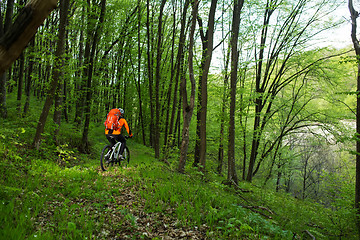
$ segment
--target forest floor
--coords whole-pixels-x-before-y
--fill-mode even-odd
[[[312,239],[359,239],[355,229],[351,210],[344,208],[333,211],[313,202],[295,199],[288,195],[241,181],[237,187],[222,184],[225,178],[211,171],[212,167],[209,162],[208,171],[205,175],[187,164],[186,174],[176,173],[177,159],[177,152],[169,154],[169,165],[154,158],[154,153],[152,149],[137,143],[133,139],[128,141],[131,155],[129,166],[115,167],[105,173],[100,169],[99,156],[102,148],[107,143],[100,127],[92,129],[90,137],[93,143],[91,154],[81,154],[76,147],[80,137],[71,127],[65,127],[56,145],[52,136],[45,134],[39,151],[30,147],[34,129],[30,123],[28,127],[16,126],[10,121],[2,124],[0,134],[0,239],[229,239]]]
[[[102,227],[92,234],[95,239],[175,239],[206,239],[206,226],[195,228],[180,226],[178,220],[174,215],[176,209],[170,208],[163,212],[156,212],[150,213],[145,210],[145,200],[140,197],[139,187],[141,188],[140,184],[130,186],[126,184],[132,182],[123,175],[116,171],[113,172],[103,172],[98,168],[99,174],[117,183],[119,185],[108,185],[109,188],[115,188],[116,190],[112,192],[111,200],[103,204],[100,199],[94,200],[83,198],[76,198],[66,201],[71,210],[71,206],[81,206],[81,208],[73,212],[70,210],[69,214],[79,215],[79,210],[86,209],[87,215],[92,216],[94,220],[102,220]],[[66,198],[61,201],[51,201],[46,204],[50,206],[48,210],[38,215],[35,224],[37,229],[43,231],[52,228],[50,227],[57,224],[49,222],[57,208],[61,208]],[[101,209],[97,208],[99,205],[104,207]]]

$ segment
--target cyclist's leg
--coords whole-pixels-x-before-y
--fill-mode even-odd
[[[114,135],[110,134],[107,134],[106,137],[109,142],[111,145],[112,148],[116,143],[116,139],[115,141],[116,137],[114,139]]]
[[[121,142],[120,153],[122,155],[124,151],[126,145],[126,141],[125,137],[121,134],[118,135],[116,140],[120,142]]]

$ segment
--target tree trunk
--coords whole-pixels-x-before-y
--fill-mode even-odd
[[[32,38],[36,32],[39,26],[44,22],[45,18],[49,15],[51,11],[55,9],[57,5],[58,0],[30,0],[26,5],[20,12],[13,25],[5,34],[0,40],[0,75],[4,73],[10,66],[20,55],[28,43]]]
[[[22,96],[23,83],[24,73],[25,58],[24,53],[21,53],[20,57],[19,58],[19,64],[18,79],[17,77],[18,82],[17,87],[18,87],[17,92],[17,111],[20,112]]]
[[[78,58],[77,65],[77,69],[78,69],[75,73],[76,82],[75,83],[76,92],[77,92],[75,99],[76,100],[75,109],[75,114],[74,121],[78,127],[79,126],[80,126],[83,113],[84,101],[84,91],[86,82],[85,81],[83,77],[82,70],[83,63],[84,59],[84,30],[80,29]],[[83,13],[81,17],[81,21],[83,24],[84,20],[85,14],[84,12],[86,11],[84,5],[82,13],[83,11]]]
[[[50,86],[51,86],[48,92],[40,118],[37,127],[33,143],[33,146],[39,150],[41,139],[41,134],[43,133],[48,114],[52,105],[54,96],[58,83],[60,75],[61,68],[63,64],[63,57],[65,42],[65,35],[67,19],[68,12],[69,0],[60,1],[60,14],[59,33],[55,55],[55,59],[53,73],[53,77]]]
[[[32,82],[31,75],[33,71],[34,63],[34,57],[35,56],[31,55],[29,57],[28,69],[26,79],[25,89],[26,101],[24,105],[24,109],[23,112],[25,116],[29,111],[30,101],[30,94],[31,84]],[[31,49],[32,52],[35,45],[35,38],[33,38],[30,43]]]
[[[94,65],[94,61],[97,44],[100,39],[101,26],[104,21],[105,12],[106,8],[106,0],[101,0],[100,6],[101,10],[98,25],[95,31],[91,48],[90,55],[88,58],[85,58],[85,70],[87,74],[87,84],[85,104],[84,110],[85,112],[85,119],[82,137],[82,143],[81,150],[85,153],[89,153],[89,147],[90,147],[88,139],[89,128],[91,112],[92,85],[92,80]],[[87,46],[90,40],[90,35],[88,33]]]
[[[149,91],[149,95],[150,115],[150,130],[149,134],[150,140],[150,146],[154,147],[154,137],[153,133],[154,127],[154,117],[155,119],[154,113],[154,109],[153,98],[154,100],[153,91],[153,64],[151,51],[152,49],[152,38],[150,26],[150,2],[151,1],[147,0],[147,20],[146,24],[147,32],[147,65],[148,71]]]
[[[224,83],[223,89],[222,104],[221,109],[220,130],[219,143],[218,158],[217,173],[220,174],[222,173],[224,158],[224,143],[225,135],[224,137],[225,131],[225,117],[227,113],[226,110],[227,109],[228,93],[229,86],[228,85],[229,75],[228,66],[229,68],[230,56],[230,50],[231,46],[229,45],[228,44],[228,49],[224,55],[224,78],[223,85]]]
[[[4,33],[5,33],[11,28],[12,24],[13,13],[14,5],[14,0],[7,0],[6,11],[4,25]]]
[[[143,114],[143,110],[142,106],[143,106],[142,100],[141,87],[141,55],[142,57],[141,50],[141,0],[138,0],[138,70],[137,68],[138,72],[137,86],[139,102],[139,119],[141,127],[142,135],[143,145],[146,145],[146,139],[144,119]]]
[[[63,112],[64,118],[67,123],[69,122],[69,119],[68,112],[71,111],[71,106],[68,101],[68,99],[70,99],[71,95],[69,98],[68,94],[67,89],[68,91],[67,87],[67,83],[64,78],[63,95]]]
[[[181,20],[180,33],[179,43],[178,50],[176,58],[173,77],[172,81],[174,81],[173,102],[172,104],[170,120],[168,134],[168,140],[165,142],[167,150],[171,146],[175,146],[176,126],[176,121],[175,119],[177,111],[179,107],[178,91],[179,79],[180,75],[181,75],[184,63],[184,52],[186,33],[185,35],[186,21],[186,17],[190,1],[186,0],[183,8]],[[181,100],[180,103],[181,106]],[[170,101],[169,104],[170,107]],[[170,114],[170,108],[169,111]]]
[[[253,130],[253,134],[251,152],[249,164],[247,177],[247,181],[252,181],[254,165],[255,165],[255,161],[257,157],[260,140],[259,134],[260,128],[260,115],[263,109],[262,100],[263,89],[261,87],[262,66],[264,58],[265,43],[267,36],[268,25],[270,20],[270,18],[273,12],[269,7],[269,2],[268,0],[264,16],[263,28],[261,33],[260,48],[259,57],[256,72],[256,87],[255,91],[257,96],[255,100],[255,117]]]
[[[158,22],[158,28],[157,49],[156,63],[155,94],[155,110],[156,114],[155,125],[154,132],[155,130],[154,142],[155,154],[155,158],[159,159],[160,157],[160,115],[161,117],[160,110],[160,101],[159,97],[160,91],[160,81],[161,79],[160,72],[162,56],[162,37],[163,33],[162,28],[163,23],[162,20],[164,7],[166,3],[166,0],[162,0],[161,3]]]
[[[11,27],[12,23],[13,10],[14,4],[14,0],[8,0],[7,2],[4,23],[0,20],[0,40],[3,37],[5,32]],[[6,94],[6,85],[7,75],[5,72],[2,74],[0,74],[0,117],[5,118],[7,118]],[[2,13],[0,8],[0,19],[2,19]],[[11,73],[11,71],[8,72]]]
[[[193,66],[193,54],[194,38],[196,23],[196,17],[198,13],[198,8],[199,2],[198,0],[194,0],[193,5],[191,26],[189,40],[190,40],[189,45],[189,54],[188,58],[189,64],[189,77],[191,84],[191,89],[190,104],[188,103],[187,94],[186,82],[186,78],[182,73],[181,82],[181,88],[183,107],[183,120],[182,139],[180,147],[180,155],[178,171],[184,174],[186,161],[189,141],[189,129],[191,120],[193,113],[195,102],[195,80]],[[184,10],[182,18],[186,20],[186,12],[188,1],[186,1]]]
[[[356,120],[356,153],[357,151],[356,158],[356,172],[355,193],[355,207],[357,211],[357,227],[360,235],[360,153],[360,97],[360,61],[359,63],[360,55],[360,45],[359,41],[356,36],[357,34],[357,20],[359,13],[354,9],[352,0],[349,0],[348,6],[350,11],[352,24],[351,35],[352,40],[356,55],[358,71],[357,74],[357,94],[356,92],[357,97]]]
[[[169,145],[169,130],[170,126],[168,125],[172,125],[172,121],[171,123],[169,123],[170,119],[170,110],[172,94],[172,90],[174,83],[175,72],[174,72],[176,68],[176,59],[175,62],[175,66],[174,68],[175,48],[175,43],[176,33],[178,32],[177,25],[176,17],[177,13],[176,8],[173,3],[173,15],[172,13],[173,18],[172,33],[171,48],[171,52],[170,69],[171,69],[169,85],[167,92],[166,102],[166,106],[168,107],[166,110],[165,131],[164,132],[164,159],[166,159]],[[173,109],[174,105],[172,108]]]
[[[231,89],[230,100],[229,133],[228,158],[228,179],[230,182],[233,181],[237,184],[238,182],[238,178],[236,173],[235,164],[235,121],[236,87],[237,82],[238,62],[239,55],[238,48],[238,42],[240,21],[240,17],[241,11],[244,1],[245,0],[237,0],[235,3],[233,13],[232,27],[231,48]]]
[[[194,164],[196,165],[198,161],[200,171],[205,171],[206,159],[206,150],[207,138],[206,131],[207,109],[207,101],[208,97],[207,92],[207,82],[210,65],[212,57],[213,47],[214,28],[215,20],[215,14],[216,10],[217,0],[212,0],[210,9],[209,13],[207,30],[205,35],[202,29],[203,29],[202,22],[199,17],[200,32],[202,43],[202,53],[201,68],[201,72],[199,80],[199,91],[198,95],[199,99],[198,111],[197,132],[197,141],[198,141],[196,145],[197,149],[197,154],[195,154],[195,159]],[[198,156],[198,160],[196,159]]]
[[[62,113],[63,109],[63,101],[64,85],[64,81],[63,77],[64,75],[62,71],[59,77],[59,80],[57,90],[55,94],[54,105],[54,113],[53,118],[54,122],[56,125],[54,135],[55,141],[56,139],[60,129]]]

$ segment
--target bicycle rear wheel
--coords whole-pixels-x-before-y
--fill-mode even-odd
[[[101,168],[103,171],[107,171],[108,168],[113,166],[114,163],[113,162],[110,158],[111,151],[112,149],[110,145],[106,145],[103,149],[101,155],[100,162]]]
[[[128,164],[130,160],[130,152],[127,146],[124,148],[124,151],[122,155],[123,155],[124,159],[124,161]]]

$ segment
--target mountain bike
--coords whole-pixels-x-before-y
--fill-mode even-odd
[[[100,159],[101,170],[106,171],[110,168],[119,164],[119,166],[121,166],[123,161],[125,164],[129,164],[130,158],[130,153],[129,149],[126,145],[121,159],[120,152],[121,142],[117,142],[113,147],[111,145],[107,145],[103,148]],[[127,139],[130,137],[126,136],[124,137]]]

